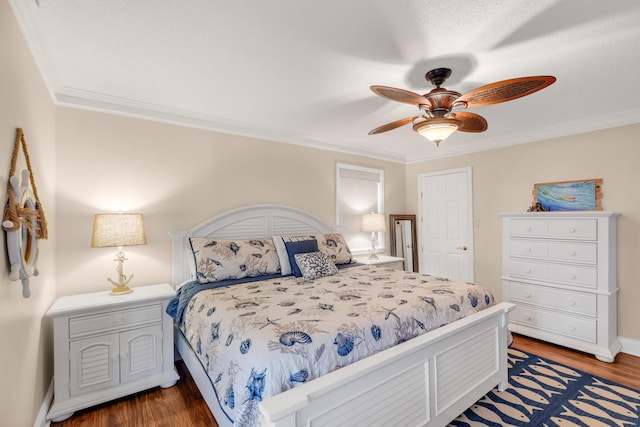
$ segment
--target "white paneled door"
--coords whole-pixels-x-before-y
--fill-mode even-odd
[[[473,241],[472,184],[471,167],[452,170],[442,171],[419,175],[420,203],[419,202],[420,272],[436,276],[472,282],[474,278],[473,253]]]

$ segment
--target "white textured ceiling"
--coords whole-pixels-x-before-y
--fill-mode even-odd
[[[451,0],[447,1],[425,0],[271,0],[237,1],[201,0],[9,0],[56,103],[125,114],[291,143],[331,148],[405,163],[640,122],[640,0]],[[487,118],[489,130],[479,134],[457,132],[438,147],[412,131],[410,125],[382,134],[369,136],[367,131],[389,122],[417,114],[417,108],[379,98],[368,89],[372,85],[386,85],[426,94],[432,87],[423,77],[428,70],[439,67],[453,68],[453,76],[442,86],[463,93],[481,85],[510,78],[533,75],[555,75],[558,82],[541,91],[508,103],[469,109]]]

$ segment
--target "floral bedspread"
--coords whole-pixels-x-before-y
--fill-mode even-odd
[[[378,267],[361,265],[341,270],[335,275],[306,282],[291,276],[206,290],[196,293],[188,303],[180,327],[208,373],[223,411],[231,421],[240,426],[256,426],[261,400],[323,375],[368,356],[494,304],[494,297],[489,291],[472,283],[456,282],[425,275]]]

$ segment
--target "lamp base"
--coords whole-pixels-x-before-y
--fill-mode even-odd
[[[370,254],[368,258],[373,260],[378,259],[378,257],[376,253],[376,248],[375,244],[377,239],[376,238],[376,232],[372,232],[371,235],[371,247]]]
[[[133,292],[127,285],[133,277],[133,274],[127,278],[123,273],[123,264],[126,259],[121,247],[120,248],[116,255],[116,261],[119,263],[116,269],[118,273],[118,281],[115,281],[110,278],[106,278],[108,282],[115,286],[109,294],[114,296],[127,294]]]
[[[129,287],[125,285],[126,286],[118,286],[112,289],[108,294],[114,296],[128,294],[134,292]]]

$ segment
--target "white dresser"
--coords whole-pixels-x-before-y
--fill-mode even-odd
[[[552,212],[501,214],[503,222],[503,300],[516,303],[517,307],[510,315],[510,331],[593,354],[601,361],[612,362],[621,348],[617,335],[617,290],[616,239],[618,214],[610,212]]]
[[[55,387],[54,402],[47,416],[49,420],[60,421],[69,417],[77,410],[157,386],[168,387],[173,386],[178,378],[174,365],[173,332],[172,319],[165,312],[168,302],[176,293],[169,284],[133,287],[133,292],[125,295],[111,296],[108,291],[61,297],[57,299],[47,313],[54,323],[54,379]]]

